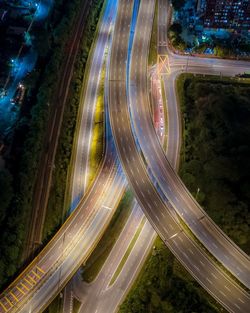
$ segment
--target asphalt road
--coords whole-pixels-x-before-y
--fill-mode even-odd
[[[247,301],[249,301],[249,297],[243,291],[243,295],[240,290],[235,289],[233,282],[227,280],[227,278],[218,270],[214,264],[209,263],[209,267],[206,266],[205,270],[203,268],[205,263],[203,263],[203,256],[200,250],[196,257],[199,260],[200,264],[195,264],[196,268],[197,275],[198,274],[196,278],[200,281],[203,286],[202,281],[207,281],[207,284],[211,284],[216,281],[216,287],[210,287],[216,291],[217,291],[218,295],[217,299],[221,301],[218,297],[223,298],[233,298],[228,300],[228,304],[226,304],[230,311],[241,312],[246,312],[247,308]],[[42,300],[45,301],[42,297],[37,296],[33,297],[32,302],[32,306],[30,306],[30,303],[26,305],[25,309],[21,311],[16,306],[15,300],[13,296],[10,292],[12,292],[16,297],[21,298],[23,297],[22,291],[26,294],[28,293],[24,286],[31,289],[30,285],[34,285],[31,279],[37,280],[35,273],[40,276],[43,276],[44,269],[40,263],[40,258],[34,267],[34,272],[28,272],[28,269],[27,269],[25,273],[30,276],[25,276],[19,277],[19,282],[23,283],[23,285],[15,285],[15,281],[13,285],[12,283],[11,289],[7,289],[6,295],[3,295],[0,299],[1,303],[5,305],[9,308],[11,306],[8,302],[14,303],[8,312],[27,312],[32,308],[32,312],[36,312],[36,308]],[[179,226],[175,225],[175,221],[171,221],[172,217],[168,217],[169,221],[169,227],[173,231],[169,235],[173,232],[174,237],[170,238],[171,236],[168,238],[170,249],[175,250],[175,255],[181,255],[181,258],[187,259],[189,261],[185,261],[185,266],[192,269],[192,267],[195,268],[192,263],[192,260],[190,258],[192,255],[193,244],[189,242],[187,246],[181,247],[183,242],[185,238],[185,234],[176,232],[174,232],[179,230],[174,228]],[[91,240],[93,240],[93,232],[96,235],[97,230],[92,230],[93,225],[96,225],[98,229],[101,223],[108,219],[108,211],[107,207],[111,206],[111,199],[109,198],[108,202],[106,203],[105,207],[101,206],[99,210],[91,215],[91,219],[92,223],[88,223],[85,228],[86,233],[85,234],[86,236],[81,244],[86,245],[91,245]],[[121,111],[119,101],[116,102],[119,104],[117,111],[119,113],[117,117],[121,120],[127,123],[121,124],[123,123],[117,124],[117,131],[121,133],[121,131],[129,136],[133,144],[133,136],[131,132],[129,121],[129,116],[127,110]],[[65,262],[66,266],[61,267],[60,273],[54,271],[55,275],[50,272],[51,276],[54,278],[49,279],[49,286],[53,285],[55,288],[54,282],[57,282],[58,286],[58,292],[62,286],[65,279],[71,275],[67,268],[68,266],[68,262]],[[125,81],[121,80],[119,78],[124,77],[125,72],[122,67],[116,66],[119,77],[118,81],[115,79],[111,79],[110,82],[111,85],[118,85],[122,87],[117,95],[118,99],[121,95],[122,103],[127,105]],[[108,183],[107,182],[107,174],[110,173],[110,169],[111,164],[109,161],[114,159],[114,155],[110,155],[106,157],[106,162],[104,165],[104,171],[102,171],[96,183],[87,196],[92,197],[89,195],[96,195],[97,191],[97,187],[98,181],[101,182],[100,178],[102,175],[106,175],[106,177],[101,183],[101,185],[98,185],[98,194],[100,190],[99,188],[102,187],[104,188],[104,182]],[[136,166],[133,162],[135,162],[135,158],[137,158],[136,146],[132,144],[131,147],[129,144],[124,147],[125,148],[132,151],[133,146],[133,152],[131,156],[124,156],[125,160],[129,158],[132,165],[133,164],[132,168],[135,172],[137,171]],[[111,190],[113,191],[116,197],[118,190],[122,187],[119,184],[119,179],[121,179],[118,175],[116,179],[110,177],[108,178],[109,184],[112,184]],[[68,240],[67,237],[67,233],[64,234],[64,240],[61,236],[61,257],[65,257],[65,253],[71,253],[66,246]],[[156,207],[158,207],[158,202],[162,207],[163,203],[156,193],[156,198],[149,199],[147,208],[150,211],[152,207],[152,201],[158,201]],[[125,13],[126,17],[128,14],[130,4],[123,1],[119,10]],[[47,284],[47,276],[46,279],[43,279],[43,283],[38,283],[36,287],[32,291],[33,293],[36,288],[37,294],[41,295],[39,290],[43,289],[40,287]],[[145,166],[139,156],[139,166],[143,169],[142,173],[144,173],[147,179],[147,173],[143,166]],[[121,23],[121,16],[118,20],[121,24],[120,27],[125,30],[127,20],[125,22]],[[121,46],[125,45],[126,39],[124,41],[125,34],[119,37],[124,39],[120,40]],[[124,65],[126,60],[126,53],[121,53],[120,57],[124,60]],[[80,252],[82,256],[82,252],[81,249],[78,245],[77,248],[79,249],[75,249],[74,253]],[[73,263],[74,267],[80,257],[80,253],[74,260],[75,262]],[[108,190],[104,192],[107,196],[113,198],[112,197]],[[0,312],[6,312],[1,305],[0,304]],[[143,182],[144,176],[142,176],[142,179],[139,178],[140,183],[144,184]],[[71,244],[75,242],[74,240],[73,242],[71,237],[70,244],[71,242],[70,250],[73,248]],[[120,46],[118,44],[119,40],[116,38],[116,47]],[[141,194],[143,199],[144,190],[146,193],[146,189],[144,188]],[[134,177],[133,180],[134,186],[136,186],[136,180]],[[118,61],[112,58],[111,58],[111,63]],[[112,76],[117,73],[111,73],[112,78],[116,78],[116,76]],[[76,213],[73,213],[72,217],[69,218],[72,219],[75,217]],[[77,241],[78,236],[71,236]],[[28,283],[23,279],[27,279],[31,284],[27,285]],[[116,174],[113,174],[117,171],[114,169],[111,176]],[[129,268],[132,272],[134,271],[133,267]],[[124,293],[126,289],[125,285],[123,285]],[[147,215],[152,218],[154,214]],[[51,261],[47,255],[46,260]],[[229,284],[225,286],[223,287],[223,283]],[[124,138],[119,139],[122,143]],[[67,225],[72,224],[71,222],[67,222]],[[77,223],[74,226],[76,229],[78,224]],[[53,254],[53,258],[56,258],[57,256]],[[50,298],[53,296],[48,292]],[[113,91],[116,96],[117,91]],[[154,189],[152,183],[150,187]],[[201,271],[206,271],[202,275]],[[73,266],[72,265],[69,261],[69,266]],[[41,273],[38,267],[43,271]],[[125,115],[121,114],[125,111]],[[55,295],[56,290],[53,290]],[[18,305],[21,305],[20,300]],[[230,309],[231,306],[235,309]],[[118,125],[120,125],[120,132]],[[86,237],[90,235],[91,238]],[[74,273],[75,269],[72,268]],[[55,239],[53,242],[57,242]],[[120,51],[119,47],[117,50]],[[123,65],[122,61],[120,64]],[[184,248],[187,249],[185,252]],[[126,131],[126,126],[128,127]],[[104,211],[101,209],[106,209]],[[46,276],[48,275],[46,271]],[[21,288],[22,292],[19,290]],[[114,54],[114,51],[111,52]],[[120,74],[123,72],[123,75]],[[31,271],[31,267],[29,270]],[[115,68],[112,69],[115,70]],[[79,210],[76,211],[79,212]],[[19,289],[16,288],[19,287]],[[48,298],[45,299],[48,300]]]
[[[83,302],[79,312],[89,313],[114,312],[127,291],[127,287],[131,285],[131,279],[133,282],[134,272],[137,271],[141,266],[142,262],[147,254],[147,247],[151,247],[155,237],[155,233],[148,221],[144,226],[139,237],[120,274],[113,285],[110,285],[110,281],[119,265],[124,253],[127,249],[132,238],[144,216],[144,215],[136,202],[130,216],[114,247],[111,252],[108,258],[104,264],[96,279],[90,284],[83,283],[79,278],[74,281],[74,288],[73,288],[75,296]]]
[[[154,181],[166,204],[170,203],[173,208],[189,227],[194,234],[207,249],[239,280],[247,287],[250,287],[250,258],[234,244],[207,215],[192,196],[182,182],[166,157],[153,126],[150,111],[150,104],[148,95],[147,76],[147,55],[140,53],[148,47],[143,43],[150,40],[150,32],[142,31],[147,27],[143,25],[137,32],[141,34],[135,42],[133,52],[130,75],[131,79],[130,89],[131,95],[130,109],[135,132],[141,149]],[[177,136],[179,136],[178,122],[177,128],[175,125],[171,125],[176,132]],[[176,109],[175,102],[171,107],[171,99],[168,107]]]
[[[123,12],[122,16],[118,13],[117,23],[114,33],[112,53],[111,51],[109,110],[112,129],[116,144],[119,156],[128,180],[138,200],[146,215],[159,234],[164,238],[167,245],[182,263],[201,284],[219,301],[230,311],[235,312],[245,312],[249,299],[248,295],[232,281],[228,279],[225,275],[182,230],[176,220],[172,211],[165,206],[151,182],[148,176],[147,170],[136,145],[131,128],[126,86],[126,67],[129,25],[129,21],[131,17],[131,3],[128,4],[121,0],[120,7]],[[141,3],[139,14],[137,27],[140,31],[136,31],[135,41],[138,45],[138,51],[148,51],[148,47],[153,17],[154,1],[145,1]],[[136,88],[135,79],[130,83],[130,87]],[[136,93],[130,93],[130,99],[136,99]],[[140,66],[139,72],[145,74],[142,67]],[[140,45],[140,38],[144,40],[143,45]],[[136,44],[134,44],[133,51],[135,50]],[[142,100],[144,95],[140,93]],[[146,109],[141,108],[142,111]]]
[[[27,312],[31,309],[34,312],[40,312],[53,298],[63,287],[89,255],[100,238],[114,212],[113,208],[116,207],[123,193],[125,186],[125,180],[123,175],[117,166],[117,160],[113,142],[109,140],[110,143],[107,147],[104,162],[93,186],[86,194],[69,218],[60,230],[33,262],[4,292],[0,298],[0,312]],[[107,136],[110,137],[109,131],[107,128]]]
[[[102,170],[92,188],[81,201],[77,209],[71,215],[67,221],[53,239],[35,259],[31,265],[24,271],[0,297],[0,312],[28,312],[31,306],[33,312],[41,312],[53,298],[63,287],[89,255],[96,244],[108,224],[113,212],[111,207],[114,203],[114,198],[117,199],[117,205],[123,192],[124,179],[116,170],[113,156],[108,154],[103,166]]]
[[[81,110],[79,114],[78,123],[79,130],[76,142],[77,149],[74,164],[74,171],[72,187],[72,203],[71,210],[78,203],[86,190],[88,174],[88,157],[91,144],[93,126],[93,122],[99,87],[101,74],[106,53],[111,42],[111,28],[116,15],[117,5],[117,0],[109,0],[106,7],[101,21],[99,35],[97,39],[90,65],[89,76],[86,89],[81,95],[80,102],[80,106]]]

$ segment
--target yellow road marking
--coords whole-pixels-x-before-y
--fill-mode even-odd
[[[3,298],[8,302],[8,304],[12,307],[13,306],[12,302],[6,297]]]
[[[41,276],[37,274],[37,273],[32,270],[32,272],[39,280],[41,277]]]
[[[170,70],[169,59],[167,55],[158,55],[157,60],[157,65],[158,75],[162,74],[166,73],[164,74],[170,73]]]
[[[2,302],[0,302],[0,304],[6,313],[8,310]]]
[[[41,273],[45,274],[45,271],[41,269],[41,268],[37,266],[37,268]]]
[[[24,296],[25,294],[25,293],[22,289],[17,286],[16,285],[17,290],[23,294]]]
[[[14,292],[10,292],[11,296],[18,302],[19,302],[19,299],[12,293]]]
[[[30,290],[27,286],[22,283],[20,283],[22,286],[23,287],[28,291]]]
[[[32,276],[28,275],[27,275],[30,280],[35,284],[36,284],[36,282]]]
[[[33,286],[33,285],[30,281],[25,278],[24,279],[29,285]]]

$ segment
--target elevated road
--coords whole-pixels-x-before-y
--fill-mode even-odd
[[[129,87],[130,93],[130,106],[132,121],[139,144],[147,166],[149,167],[152,178],[160,193],[163,199],[168,204],[170,201],[172,207],[178,215],[189,227],[194,234],[207,249],[239,280],[248,288],[250,287],[250,260],[248,256],[226,236],[199,205],[186,188],[174,170],[166,156],[159,141],[152,122],[150,111],[150,104],[148,95],[147,76],[147,55],[140,52],[145,51],[149,45],[150,32],[145,23],[140,26],[139,21],[132,53],[131,68],[130,76],[131,80]],[[144,12],[144,20],[149,20],[152,16]],[[146,12],[150,9],[143,5],[145,2],[140,6],[145,8]],[[175,128],[177,137],[179,135],[179,129]],[[158,217],[160,216],[160,212],[158,212]],[[176,108],[176,104],[172,108]],[[172,124],[171,127],[176,127]]]
[[[125,1],[120,1],[120,8],[118,14],[116,28],[115,27],[111,56],[110,73],[109,82],[110,86],[109,103],[109,110],[112,129],[120,159],[128,180],[139,202],[150,222],[161,236],[170,249],[189,271],[200,283],[206,289],[231,312],[243,312],[246,310],[250,300],[248,294],[226,276],[220,268],[214,263],[208,257],[201,248],[182,231],[177,219],[173,213],[173,209],[166,206],[162,201],[157,191],[149,178],[148,173],[133,136],[128,108],[128,103],[126,85],[126,70],[127,52],[129,37],[129,25],[131,17],[131,8],[132,4]],[[147,29],[147,34],[150,32],[152,24],[154,8],[154,1],[145,1],[141,2],[138,20],[138,26],[142,30],[144,24]],[[144,45],[140,47],[140,51],[148,51],[148,46]],[[144,37],[144,32],[140,32],[140,36]]]
[[[126,71],[123,67],[127,60],[126,56],[128,36],[125,32],[129,29],[132,1],[121,0],[119,8],[119,16],[116,26],[119,30],[112,50],[110,84],[116,89],[109,92],[113,99],[111,104],[114,110],[109,113],[112,118],[113,131],[119,133],[115,138],[118,151],[126,173],[134,190],[149,219],[166,243],[183,264],[206,289],[231,312],[247,312],[249,304],[249,295],[242,290],[221,271],[218,266],[206,258],[203,251],[184,234],[178,224],[170,205],[170,214],[165,214],[159,222],[155,213],[155,209],[163,212],[168,209],[159,196],[157,191],[150,181],[144,162],[139,153],[130,126],[130,119],[126,94]],[[101,172],[92,188],[83,199],[76,210],[55,237],[38,257],[34,261],[0,297],[0,312],[38,312],[44,308],[65,284],[92,250],[101,233],[99,229],[105,229],[104,225],[108,223],[111,203],[121,190],[124,183],[115,168],[116,158],[113,148],[106,156]],[[146,0],[143,5],[148,5]],[[148,18],[144,14],[142,18]],[[155,5],[152,0],[151,5]],[[195,253],[196,257],[191,256]]]

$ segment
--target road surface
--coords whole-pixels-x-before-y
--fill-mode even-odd
[[[109,105],[109,110],[112,129],[120,160],[129,182],[140,204],[151,223],[164,240],[170,249],[182,263],[201,284],[219,301],[230,311],[235,312],[241,312],[245,310],[250,300],[247,293],[242,290],[239,286],[230,280],[225,275],[208,257],[195,242],[188,237],[183,231],[173,213],[173,209],[165,206],[151,182],[140,153],[134,139],[130,123],[130,115],[128,109],[128,103],[126,85],[126,70],[127,52],[129,37],[129,28],[131,17],[131,9],[132,3],[128,4],[121,0],[114,35],[111,55],[110,74],[109,80],[110,84]],[[133,51],[138,43],[137,53],[143,51],[147,52],[149,44],[150,33],[152,25],[154,8],[154,1],[145,1],[141,2],[137,26],[139,30],[137,34],[139,38],[135,37]],[[144,39],[143,44],[140,46],[140,37]],[[135,80],[129,84],[135,88]],[[140,77],[140,81],[148,78],[144,76],[144,78]],[[143,72],[143,67],[140,67],[139,72]],[[142,99],[144,94],[139,94]],[[134,93],[130,99],[136,96]],[[119,14],[122,10],[123,14]],[[243,304],[239,299],[243,300]]]

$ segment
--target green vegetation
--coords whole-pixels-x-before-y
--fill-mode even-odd
[[[64,220],[65,216],[64,204],[65,202],[65,192],[71,155],[78,111],[80,95],[82,89],[86,64],[99,16],[102,8],[103,1],[93,1],[91,9],[88,16],[87,22],[84,28],[84,35],[81,42],[77,59],[75,63],[74,72],[71,83],[67,103],[65,108],[62,126],[55,161],[56,166],[53,172],[52,185],[48,204],[46,217],[44,227],[44,238],[48,239],[52,236]]]
[[[44,46],[47,42],[47,54],[44,47],[39,50],[38,69],[34,70],[26,80],[28,88],[26,100],[23,105],[19,119],[16,124],[9,154],[6,163],[13,178],[7,178],[6,191],[9,181],[13,181],[12,186],[14,191],[12,198],[5,202],[12,201],[7,208],[2,207],[0,216],[4,216],[0,226],[2,230],[0,236],[0,288],[6,285],[21,266],[20,261],[31,211],[33,192],[37,175],[39,162],[44,141],[48,119],[53,101],[53,94],[59,79],[61,64],[63,64],[65,53],[73,25],[81,4],[81,0],[55,0],[53,11],[48,21],[43,25],[44,29],[41,34]],[[71,151],[70,143],[75,125],[74,117],[77,111],[78,99],[75,95],[82,83],[83,72],[97,22],[103,1],[92,0],[93,11],[88,19],[88,26],[80,50],[80,60],[74,74],[74,82],[71,87],[71,99],[67,106],[63,124],[63,133],[60,139],[58,150],[63,151],[61,155],[56,155],[57,168],[62,170],[62,176],[54,171],[53,194],[55,190],[55,198],[51,200],[50,209],[53,213],[52,220],[46,228],[45,237],[52,233],[51,229],[56,228],[61,221],[62,211],[57,208],[63,203],[63,186],[65,182],[65,174]],[[59,213],[60,222],[57,218]]]
[[[158,0],[156,0],[155,7],[154,19],[152,29],[151,37],[149,54],[148,59],[148,64],[151,66],[157,63],[158,47]]]
[[[12,181],[12,177],[8,170],[5,169],[0,171],[0,216],[0,224],[3,222],[6,216],[7,212],[7,210],[11,202],[13,194]]]
[[[61,296],[60,295],[62,294],[59,294],[51,303],[48,307],[43,313],[58,313],[62,312],[63,305],[63,301]]]
[[[130,190],[126,191],[117,208],[113,216],[109,225],[94,251],[88,259],[83,269],[83,279],[88,282],[93,281],[99,272],[106,260],[109,254],[117,240],[131,212],[132,208],[133,196],[132,192]]]
[[[250,87],[249,80],[240,80],[228,78],[221,80],[216,77],[204,77],[185,74],[180,77],[177,82],[178,95],[183,115],[184,127],[184,143],[182,151],[181,176],[188,187],[211,216],[235,242],[248,253],[250,245],[249,186],[249,166],[250,148],[247,140],[250,134]],[[163,313],[178,312],[225,312],[199,285],[174,257],[158,238],[156,248],[150,256],[128,296],[120,309],[119,313],[159,312]]]
[[[110,284],[111,285],[113,284],[119,275],[129,256],[139,236],[144,225],[147,219],[143,218],[130,243],[125,253],[114,274],[111,279]]]
[[[104,113],[105,115],[104,106],[104,89],[106,70],[106,62],[104,62],[100,80],[100,82],[97,99],[93,124],[92,137],[89,159],[89,167],[88,184],[91,185],[95,178],[98,171],[98,167],[99,167],[103,158],[104,150],[104,135],[105,127],[104,122],[105,118]]]
[[[79,301],[75,298],[73,298],[73,313],[78,313],[81,305],[81,302]]]
[[[178,11],[179,10],[183,8],[186,2],[186,0],[171,0],[171,2],[173,6],[174,9]]]
[[[11,148],[6,161],[7,166],[13,178],[13,196],[10,204],[7,209],[6,216],[1,224],[0,247],[1,252],[0,267],[0,287],[3,287],[16,272],[20,265],[20,261],[31,211],[33,192],[37,174],[50,108],[49,103],[53,97],[53,93],[59,80],[60,66],[64,59],[64,49],[69,38],[71,29],[75,18],[77,9],[80,4],[80,0],[69,1],[67,0],[55,0],[53,11],[46,23],[43,24],[44,34],[49,40],[48,52],[46,56],[39,54],[37,69],[33,71],[27,79],[29,88],[27,91],[27,98],[22,107],[19,119],[15,126],[14,133],[11,144]],[[31,83],[33,78],[35,82]]]
[[[184,121],[184,142],[180,175],[189,189],[212,218],[246,253],[250,254],[250,224],[249,203],[250,195],[249,190],[250,168],[249,164],[250,154],[250,146],[248,140],[250,133],[250,84],[245,81],[241,81],[226,79],[222,80],[208,77],[194,77],[190,75],[181,77],[177,87],[181,94],[181,104]]]
[[[119,313],[144,313],[148,312],[153,313],[178,313],[182,312],[189,313],[205,313],[226,312],[222,308],[218,308],[215,304],[214,300],[206,293],[174,257],[159,238],[157,238],[154,249],[145,264],[135,283],[124,302],[120,307]]]
[[[168,37],[173,47],[179,50],[183,51],[187,46],[185,42],[182,38],[181,36],[182,30],[182,25],[176,22],[169,27],[168,33]]]

